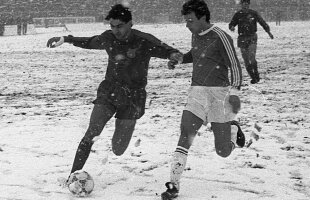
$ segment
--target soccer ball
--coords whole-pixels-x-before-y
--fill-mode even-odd
[[[70,175],[68,182],[69,183],[68,186],[70,192],[75,195],[81,197],[89,195],[93,190],[94,186],[94,182],[92,177],[85,171],[76,171]]]

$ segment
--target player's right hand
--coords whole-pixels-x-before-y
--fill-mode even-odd
[[[58,47],[59,46],[63,44],[64,42],[64,37],[52,37],[54,38],[50,38],[47,43],[47,47],[52,48]]]
[[[179,52],[175,52],[171,54],[169,58],[168,65],[168,69],[175,69],[175,65],[179,64],[183,62],[183,54]]]

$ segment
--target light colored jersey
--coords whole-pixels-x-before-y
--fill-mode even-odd
[[[212,27],[205,31],[199,34],[192,34],[192,48],[184,57],[184,63],[193,63],[192,87],[193,86],[226,87],[229,86],[240,87],[242,79],[242,71],[233,45],[233,41],[231,37],[217,26],[213,25]],[[229,73],[230,72],[231,76],[229,79]]]

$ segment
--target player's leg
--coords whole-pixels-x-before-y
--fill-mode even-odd
[[[231,140],[231,125],[229,122],[225,123],[218,123],[212,122],[211,124],[214,135],[215,146],[216,152],[219,156],[223,157],[227,157],[230,155],[234,148],[234,144]]]
[[[118,156],[122,155],[126,150],[131,140],[136,124],[136,120],[140,118],[144,115],[145,109],[146,93],[145,89],[139,89],[125,90],[122,88],[118,88],[115,92],[115,96],[118,98],[117,102],[119,102],[117,106],[115,127],[115,131],[112,140],[112,149],[114,154]]]
[[[243,133],[239,131],[238,125],[231,122],[237,114],[233,112],[233,109],[228,97],[231,95],[228,88],[222,87],[224,88],[214,88],[210,90],[212,98],[214,98],[210,100],[211,103],[210,110],[208,114],[208,118],[211,122],[212,130],[214,134],[214,139],[216,152],[219,156],[224,157],[228,157],[234,149],[236,145],[240,146],[244,146],[244,141],[245,139]]]
[[[91,150],[91,148],[94,142],[93,138],[100,135],[103,129],[106,124],[111,118],[115,112],[113,109],[106,105],[100,104],[95,104],[90,118],[89,126],[84,136],[79,144],[75,157],[71,172],[72,173],[78,170],[82,169],[88,158]]]
[[[191,112],[184,109],[181,122],[181,134],[179,138],[178,145],[174,153],[171,165],[170,178],[170,182],[166,183],[167,191],[161,194],[163,199],[168,199],[175,198],[178,194],[180,187],[180,180],[183,172],[186,165],[188,153],[188,151],[192,144],[197,133],[197,132],[202,125],[203,124],[203,120],[198,117]]]
[[[179,181],[183,172],[185,167],[188,154],[188,151],[192,145],[197,132],[203,124],[203,120],[198,117],[191,112],[184,109],[181,121],[181,133],[176,150],[174,154],[173,159],[171,170],[171,181],[176,184],[179,185]]]
[[[112,149],[115,155],[119,156],[123,154],[127,148],[129,144],[133,134],[136,122],[136,120],[134,119],[116,119],[115,126],[115,131],[112,140]]]
[[[248,73],[251,79],[252,80],[256,79],[255,78],[253,67],[250,62],[250,57],[249,48],[247,47],[245,48],[240,48],[241,52],[241,54],[243,58],[245,65],[246,70]]]
[[[256,58],[257,43],[256,41],[258,40],[254,41],[254,42],[250,44],[249,49],[249,54],[250,64],[252,67],[254,75],[254,79],[253,83],[256,83],[260,81],[260,77],[259,75],[257,63]]]
[[[213,132],[214,133],[215,143],[216,152],[219,156],[224,157],[228,157],[234,149],[236,147],[243,147],[245,144],[245,137],[237,121],[231,121],[230,122],[222,123],[217,123],[213,122],[211,123]]]

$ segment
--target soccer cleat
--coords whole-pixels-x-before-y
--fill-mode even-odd
[[[178,192],[179,192],[175,185],[171,182],[167,182],[165,185],[167,188],[167,190],[161,194],[161,196],[162,200],[172,200],[178,197]]]
[[[233,125],[237,126],[238,130],[237,133],[236,144],[240,147],[242,147],[240,148],[244,147],[245,143],[245,136],[241,129],[241,128],[238,122],[234,120],[232,122],[231,120],[231,125]]]
[[[253,78],[250,82],[252,83],[250,84],[255,84],[259,82],[260,80],[260,78],[257,79],[256,77],[254,80]]]
[[[59,186],[61,186],[63,188],[67,188],[68,186],[71,182],[69,181],[69,177],[68,179],[63,177],[59,177],[57,180]]]

